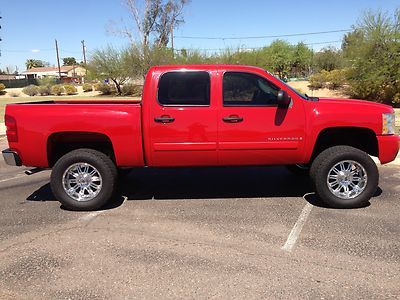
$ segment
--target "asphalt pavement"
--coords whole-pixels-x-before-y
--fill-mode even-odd
[[[93,212],[73,212],[63,209],[54,198],[49,187],[49,170],[29,176],[23,174],[24,168],[7,167],[1,160],[0,165],[0,299],[123,299],[127,298],[166,299],[175,298],[288,299],[400,299],[400,165],[380,166],[380,188],[367,206],[359,209],[342,210],[326,208],[314,195],[308,179],[293,175],[281,167],[212,168],[190,169],[143,169],[133,170],[121,180],[118,194],[105,209]],[[6,148],[5,140],[0,138],[0,148]]]

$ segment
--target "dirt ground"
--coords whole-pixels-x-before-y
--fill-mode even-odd
[[[325,88],[313,91],[308,88],[309,82],[310,81],[294,81],[292,82],[288,82],[289,85],[303,93],[305,93],[310,96],[322,97],[333,98],[348,98],[350,97],[344,94],[344,93],[340,91],[336,91]]]

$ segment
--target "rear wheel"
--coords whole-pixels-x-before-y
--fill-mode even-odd
[[[117,170],[111,159],[104,154],[98,151],[90,149],[79,149],[70,152],[59,159],[53,168],[51,176],[51,188],[56,198],[67,208],[73,210],[93,210],[98,209],[104,205],[112,196],[116,185],[117,175]]]
[[[374,194],[378,186],[379,176],[377,166],[367,153],[355,148],[348,146],[335,146],[324,151],[317,156],[312,165],[310,173],[315,186],[316,192],[320,199],[330,206],[338,208],[350,208],[363,206]]]

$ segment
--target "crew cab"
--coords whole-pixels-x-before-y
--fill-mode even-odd
[[[370,156],[378,157],[381,163],[385,164],[395,159],[399,149],[399,136],[395,134],[393,107],[366,101],[316,98],[301,94],[265,70],[256,67],[235,65],[174,65],[152,67],[145,78],[142,101],[94,100],[48,101],[7,105],[5,115],[9,148],[3,151],[4,160],[9,164],[52,169],[50,184],[54,195],[67,208],[78,210],[89,210],[101,208],[112,196],[115,191],[119,168],[144,167],[183,167],[269,165],[286,165],[291,170],[309,174],[319,198],[332,207],[348,208],[362,205],[372,197],[377,189],[379,176],[377,167]]]

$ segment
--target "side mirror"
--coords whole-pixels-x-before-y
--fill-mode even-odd
[[[287,92],[283,90],[280,90],[278,93],[277,97],[278,105],[281,107],[288,107],[290,105],[291,101],[291,99]]]

